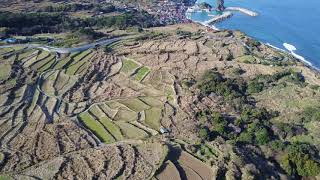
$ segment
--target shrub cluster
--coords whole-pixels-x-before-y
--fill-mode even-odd
[[[224,78],[219,72],[212,70],[208,70],[210,71],[205,72],[201,79],[198,83],[198,87],[203,95],[209,95],[212,93],[214,93],[220,96],[222,96],[227,100],[231,100],[238,97],[245,96],[246,90],[246,85],[243,80],[239,79]]]
[[[288,145],[288,146],[285,150],[285,155],[281,157],[280,163],[282,167],[289,175],[308,176],[315,176],[319,174],[320,172],[320,166],[319,162],[315,161],[313,156],[315,156],[316,152],[315,148],[314,148],[307,144],[295,143],[293,144]]]
[[[301,86],[305,85],[305,80],[301,73],[290,70],[281,71],[272,75],[259,75],[245,83],[241,78],[233,79],[224,77],[218,72],[214,70],[208,70],[197,83],[200,93],[200,97],[216,95],[224,97],[224,101],[235,103],[242,108],[233,108],[239,115],[235,117],[222,114],[209,109],[200,111],[196,113],[196,117],[199,121],[200,125],[199,137],[203,140],[210,141],[219,136],[240,147],[248,144],[258,146],[262,148],[268,148],[276,154],[283,154],[282,158],[276,160],[287,173],[293,177],[306,176],[317,176],[320,172],[320,165],[317,160],[318,156],[318,150],[307,144],[301,144],[288,142],[285,140],[296,135],[303,134],[307,132],[303,126],[299,125],[280,123],[276,124],[272,124],[271,119],[278,116],[278,112],[269,111],[264,108],[259,108],[255,106],[254,100],[250,95],[254,93],[258,93],[276,84],[290,82]],[[320,121],[320,107],[313,107],[305,108],[298,116],[303,122]],[[238,70],[236,73],[240,74]]]
[[[98,27],[100,28],[111,27],[119,29],[125,29],[131,27],[148,27],[157,25],[157,24],[153,16],[145,12],[128,12],[121,14],[113,16],[109,16],[93,17],[85,19],[76,18],[72,18],[68,16],[63,13],[49,13],[45,12],[29,13],[20,13],[4,12],[0,12],[0,27],[4,27],[9,28],[5,31],[7,35],[13,34],[24,35],[31,35],[39,33],[47,32],[51,33],[56,32],[70,31],[71,30],[76,31],[81,28],[86,27]]]
[[[265,89],[266,89],[272,85],[274,83],[285,77],[289,77],[288,78],[287,80],[293,83],[301,85],[305,82],[305,80],[301,73],[293,71],[294,70],[286,70],[274,74],[272,75],[259,75],[257,76],[253,79],[248,82],[248,86],[247,90],[249,94],[256,93],[258,93]]]

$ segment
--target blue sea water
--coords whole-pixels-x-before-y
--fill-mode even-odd
[[[320,0],[225,0],[225,6],[236,6],[249,9],[259,13],[259,16],[255,17],[251,17],[240,13],[235,13],[233,17],[217,24],[215,26],[221,29],[227,29],[240,30],[244,32],[248,35],[261,41],[283,49],[284,49],[283,43],[287,43],[295,46],[297,50],[293,52],[302,56],[307,60],[312,63],[313,66],[320,68]],[[210,19],[207,12],[195,12],[190,15],[192,20],[203,22]],[[215,6],[215,0],[198,0],[198,3],[205,2]],[[216,12],[212,10],[209,14],[216,14]]]

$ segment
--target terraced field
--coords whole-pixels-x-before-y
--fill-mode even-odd
[[[214,176],[213,171],[210,166],[207,165],[201,161],[197,159],[190,154],[175,147],[171,147],[170,152],[169,150],[168,158],[164,163],[160,169],[159,169],[157,174],[156,177],[158,180],[173,179],[180,179],[205,180],[209,180],[214,179]]]
[[[199,128],[209,124],[212,129],[216,128],[210,121],[203,122],[197,117],[197,113],[205,109],[213,109],[224,114],[230,115],[228,130],[235,127],[231,126],[238,115],[230,103],[225,103],[223,97],[213,93],[203,97],[197,83],[205,71],[216,69],[227,77],[234,77],[233,71],[236,67],[245,71],[240,75],[245,81],[257,75],[271,74],[287,67],[283,66],[272,67],[268,65],[252,63],[271,62],[278,53],[264,45],[257,48],[251,45],[250,39],[241,33],[226,31],[200,34],[196,39],[178,36],[175,31],[170,36],[157,39],[147,39],[121,47],[121,41],[108,53],[99,48],[68,54],[51,53],[37,48],[16,47],[12,48],[0,48],[0,176],[21,179],[183,179],[212,179],[222,177],[241,179],[250,179],[250,172],[271,174],[266,179],[279,179],[283,175],[279,165],[267,160],[263,150],[257,147],[235,146],[219,136],[205,143],[198,143],[206,140],[199,138]],[[316,105],[319,93],[308,85],[301,87],[295,84],[294,88],[289,87],[263,91],[253,97],[260,101],[256,105],[262,107],[267,102],[271,102],[273,107],[281,108],[283,114],[292,116],[302,108],[307,106],[307,100]],[[309,84],[319,84],[319,79],[298,62],[293,68],[301,69]],[[315,123],[311,123],[305,128],[311,128],[315,139],[318,135]],[[287,107],[292,107],[296,112],[288,112]],[[302,88],[308,89],[305,94],[300,93]],[[244,158],[249,154],[256,159]],[[278,97],[270,101],[269,96]],[[299,98],[299,102],[290,100]]]
[[[140,139],[145,141],[157,135],[161,124],[162,112],[165,102],[165,95],[162,90],[142,83],[152,70],[144,66],[137,65],[135,73],[132,69],[132,74],[126,74],[123,69],[127,68],[129,73],[132,64],[126,65],[127,58],[121,59],[113,55],[109,55],[99,51],[90,50],[71,54],[53,54],[40,49],[24,48],[2,48],[0,61],[2,70],[0,76],[1,96],[0,115],[1,119],[0,130],[0,139],[1,147],[5,153],[1,154],[1,171],[11,175],[13,171],[20,173],[14,173],[16,178],[25,178],[34,177],[45,178],[54,177],[63,179],[69,177],[71,167],[79,179],[85,179],[90,177],[139,179],[152,177],[161,164],[160,161],[165,157],[165,146],[153,142],[142,145],[147,147],[139,149]],[[31,157],[36,160],[21,161],[15,157]],[[101,162],[90,160],[91,156],[101,157]],[[101,171],[105,166],[100,165],[108,161],[108,170]],[[105,147],[96,148],[100,143],[107,144],[113,144]],[[157,151],[157,153],[148,154],[153,151]],[[84,169],[90,165],[90,170]],[[120,143],[114,146],[113,143]]]
[[[110,101],[96,104],[90,107],[88,111],[84,112],[79,115],[79,120],[87,126],[88,126],[91,131],[93,131],[96,136],[100,137],[104,134],[110,135],[113,137],[106,141],[105,138],[101,138],[103,142],[107,143],[109,142],[120,141],[124,139],[143,139],[158,134],[160,127],[161,113],[161,109],[141,100],[142,98],[137,97],[129,99],[116,101]],[[89,127],[88,121],[93,122],[91,124],[95,123],[96,125],[93,127]]]

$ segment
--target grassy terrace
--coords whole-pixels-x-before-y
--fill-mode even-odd
[[[123,72],[130,75],[136,71],[139,67],[139,65],[134,61],[129,59],[125,59],[124,61],[123,59],[123,64],[121,70]]]
[[[77,55],[72,58],[73,61],[72,62],[68,67],[66,70],[66,74],[73,75],[77,74],[77,72],[81,71],[79,70],[81,67],[86,65],[87,61],[89,61],[92,56],[92,54],[93,54],[91,50],[88,50],[84,51]]]
[[[53,56],[48,56],[47,58],[43,59],[40,61],[39,61],[31,66],[32,69],[37,71],[42,72],[47,70],[52,66],[55,61],[55,57]]]
[[[148,134],[143,130],[129,123],[121,121],[117,121],[119,122],[114,122],[120,127],[121,131],[125,134],[124,135],[130,139],[140,139],[148,137]]]
[[[3,80],[7,79],[9,77],[11,70],[11,65],[5,62],[4,63],[0,62],[0,81]]]
[[[149,74],[150,70],[148,67],[143,66],[143,68],[142,66],[134,76],[134,79],[140,82],[141,81]]]
[[[137,113],[137,112],[131,110],[126,108],[120,108],[114,118],[115,121],[132,121],[136,120],[138,116]]]
[[[86,127],[90,129],[102,142],[106,143],[110,143],[115,142],[115,139],[109,134],[101,123],[97,121],[88,113],[83,113],[79,115],[80,120],[84,123]]]
[[[147,137],[152,134],[156,134],[159,129],[161,125],[160,122],[162,110],[162,102],[154,98],[148,97],[142,97],[140,98],[133,98],[125,99],[117,101],[111,101],[101,104],[92,106],[87,113],[80,114],[79,118],[86,126],[89,129],[99,138],[104,142],[109,142],[117,141],[125,139],[142,139]],[[141,116],[137,115],[142,112]]]
[[[136,98],[134,99],[123,100],[119,101],[119,102],[123,104],[132,110],[138,112],[145,110],[150,108],[150,106],[149,106],[140,100]]]
[[[152,128],[156,130],[159,130],[160,128],[160,119],[162,110],[160,108],[156,108],[154,107],[145,111],[145,123]]]
[[[105,128],[107,128],[110,133],[117,139],[115,140],[123,140],[124,138],[121,132],[119,127],[110,120],[112,119],[109,119],[109,118],[105,116],[105,117],[100,118],[99,121],[103,124]]]

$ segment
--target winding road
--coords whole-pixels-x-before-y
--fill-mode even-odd
[[[102,46],[111,44],[120,40],[124,39],[124,37],[119,37],[117,38],[107,39],[101,40],[96,42],[83,45],[77,47],[65,48],[59,48],[45,45],[37,44],[16,44],[0,46],[0,48],[5,48],[19,46],[24,46],[30,48],[39,48],[46,51],[59,53],[62,54],[77,52],[83,51],[88,49],[93,48],[97,46]]]

